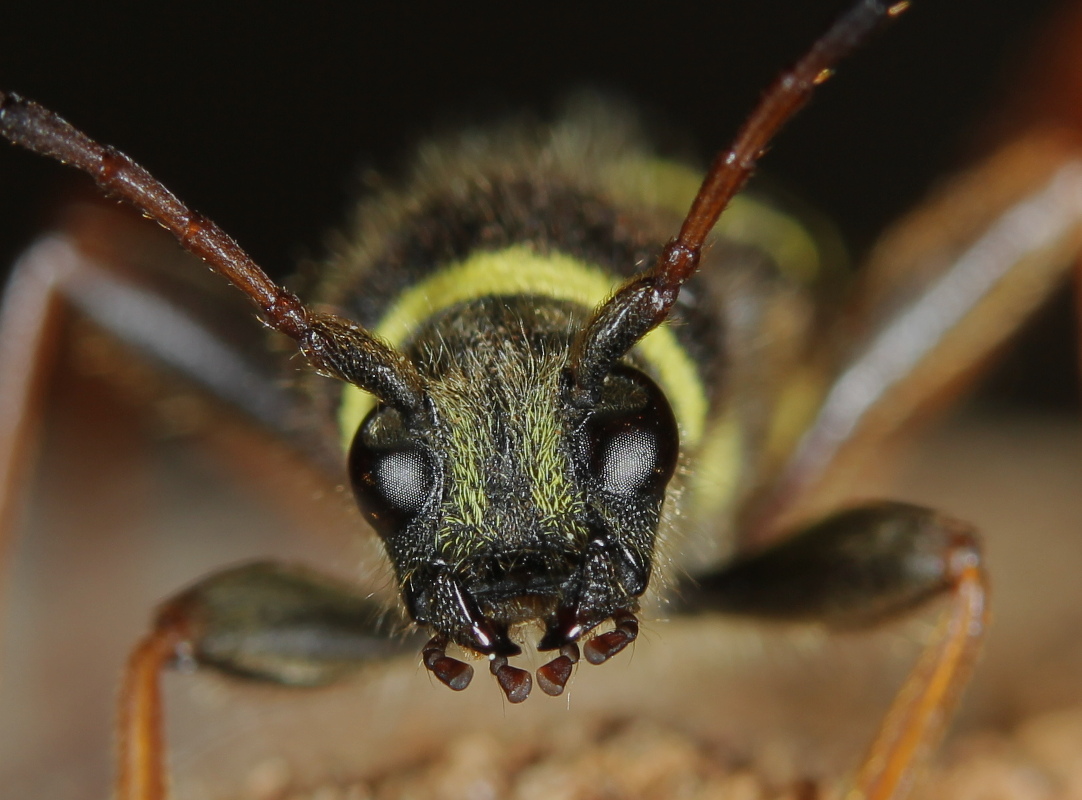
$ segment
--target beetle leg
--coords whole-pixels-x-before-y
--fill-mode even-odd
[[[274,375],[279,362],[261,363],[251,354],[265,352],[263,335],[249,336],[250,324],[215,330],[211,320],[223,305],[217,294],[189,281],[186,287],[168,273],[176,260],[175,248],[162,248],[160,240],[151,238],[140,258],[123,260],[90,236],[98,227],[97,238],[129,240],[122,215],[92,203],[71,207],[63,230],[40,238],[16,261],[0,307],[0,373],[5,377],[0,389],[0,531],[7,530],[18,484],[17,476],[31,440],[38,390],[51,368],[50,343],[63,310],[75,309],[119,341],[134,348],[155,363],[181,375],[240,410],[259,425],[279,432],[294,427],[295,399]],[[235,313],[224,318],[247,320]],[[184,305],[177,297],[192,298]],[[166,269],[155,263],[165,261]]]
[[[167,797],[163,716],[160,675],[186,641],[183,629],[159,624],[139,644],[130,656],[123,679],[117,723],[118,731],[118,760],[116,796],[119,800],[163,800]]]
[[[763,484],[769,488],[751,504],[742,524],[744,546],[754,549],[780,537],[793,519],[819,513],[841,503],[855,472],[891,435],[960,388],[1068,274],[1082,246],[1082,153],[1076,140],[1058,131],[1036,131],[1014,142],[957,179],[885,235],[865,266],[863,281],[836,333],[824,341],[849,343],[846,351],[822,355],[832,363],[835,376],[798,443],[794,441],[777,480]]]
[[[939,595],[949,594],[949,602],[934,633],[888,711],[872,745],[853,780],[853,798],[897,800],[906,794],[916,773],[941,736],[969,676],[984,635],[987,620],[986,579],[975,534],[969,526],[922,507],[883,502],[840,512],[773,546],[747,556],[699,580],[689,594],[689,610],[742,614],[788,621],[817,621],[832,627],[866,626],[904,613]]]
[[[74,260],[50,240],[41,240],[17,261],[0,306],[0,374],[5,378],[0,383],[0,563],[6,563],[9,535],[18,493],[38,421],[35,409],[40,407],[38,399],[52,360],[58,294],[75,270]]]
[[[189,257],[130,215],[99,203],[77,203],[66,208],[57,231],[38,238],[16,261],[0,302],[0,474],[0,562],[4,564],[27,461],[31,458],[36,438],[37,416],[44,385],[54,367],[54,345],[59,325],[73,311],[90,320],[94,326],[170,375],[180,376],[207,395],[222,400],[261,430],[289,434],[292,445],[305,451],[319,468],[337,466],[337,456],[317,447],[314,436],[303,436],[297,429],[299,394],[283,383],[279,376],[281,358],[267,353],[264,333],[250,326],[249,307],[211,275],[187,269]],[[129,244],[127,253],[118,242]]]
[[[151,630],[135,649],[129,660],[120,697],[119,715],[118,800],[163,800],[166,796],[165,751],[160,677],[165,667],[210,667],[227,674],[290,686],[316,686],[331,683],[366,665],[417,647],[403,638],[390,639],[381,629],[382,607],[349,587],[300,567],[258,561],[209,576],[163,605],[159,610]]]

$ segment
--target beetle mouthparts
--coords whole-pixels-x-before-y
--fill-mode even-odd
[[[612,618],[615,626],[613,630],[596,635],[585,644],[584,649],[586,659],[590,664],[598,665],[603,663],[620,652],[638,637],[639,627],[637,618],[630,611],[617,611]]]
[[[583,649],[587,662],[596,665],[602,664],[623,650],[638,637],[639,622],[631,611],[621,610],[612,615],[614,629],[596,635],[586,642]],[[472,665],[446,655],[449,638],[444,634],[437,634],[431,638],[422,651],[422,660],[425,666],[435,677],[454,691],[464,690],[472,680],[474,672]],[[545,694],[555,697],[562,694],[573,670],[580,658],[579,645],[573,641],[568,641],[559,646],[559,655],[540,667],[536,672],[537,684]],[[527,700],[533,685],[533,679],[529,671],[510,665],[506,655],[491,654],[490,658],[490,670],[510,703],[516,704]]]
[[[544,693],[554,697],[561,695],[572,672],[573,666],[579,661],[579,649],[577,644],[572,642],[564,645],[560,648],[560,655],[544,665],[537,670],[537,677],[538,685]]]
[[[442,682],[454,691],[463,691],[472,680],[474,672],[473,667],[457,659],[446,656],[447,637],[443,635],[435,635],[425,646],[422,651],[422,660],[427,669]]]

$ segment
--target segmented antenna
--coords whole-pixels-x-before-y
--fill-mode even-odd
[[[751,176],[767,145],[787,122],[808,102],[816,87],[829,78],[835,65],[849,54],[886,20],[897,16],[909,6],[908,2],[885,3],[878,0],[862,0],[834,23],[801,60],[775,80],[738,133],[731,147],[717,155],[695,198],[677,236],[668,243],[652,268],[632,278],[607,301],[581,331],[574,345],[569,366],[572,378],[571,401],[582,408],[597,404],[605,378],[617,361],[650,331],[667,318],[685,281],[697,270],[704,241],[727,205]]]
[[[371,392],[386,403],[407,413],[419,411],[423,405],[423,382],[410,360],[354,323],[334,315],[313,313],[293,294],[273,281],[230,236],[211,220],[189,208],[147,170],[119,150],[99,144],[53,112],[15,94],[0,92],[0,134],[12,143],[74,167],[90,175],[105,192],[124,200],[171,232],[184,247],[233,284],[259,308],[268,325],[294,339],[313,368]]]

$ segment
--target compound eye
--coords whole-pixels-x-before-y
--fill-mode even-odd
[[[653,481],[658,462],[657,441],[648,431],[629,426],[625,429],[614,432],[607,440],[600,443],[602,449],[599,460],[600,464],[602,488],[608,492],[621,495],[632,495],[640,491]]]
[[[674,417],[667,401],[660,389],[644,375],[626,367],[615,378],[622,384],[623,397],[637,399],[632,407],[601,408],[592,415],[587,428],[588,443],[591,454],[591,471],[603,492],[623,497],[659,496],[673,475],[678,452],[678,433]]]
[[[384,538],[401,529],[426,508],[437,480],[432,457],[423,445],[407,440],[384,443],[379,440],[388,438],[372,430],[379,423],[373,424],[371,416],[361,427],[353,441],[349,457],[349,472],[355,496],[362,511],[379,534]]]

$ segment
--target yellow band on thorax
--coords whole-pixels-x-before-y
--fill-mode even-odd
[[[559,254],[540,255],[526,245],[516,245],[499,251],[475,253],[462,262],[450,265],[405,291],[391,307],[374,332],[393,347],[402,347],[422,321],[453,305],[476,298],[495,295],[538,295],[575,303],[592,310],[609,298],[622,281],[618,277],[567,255]],[[705,389],[695,364],[670,329],[663,325],[646,335],[636,347],[638,354],[649,364],[671,404],[681,430],[682,441],[689,446],[696,445],[703,435],[708,407]],[[339,425],[344,446],[348,449],[357,429],[376,401],[372,395],[356,387],[347,385],[343,392],[339,413]]]

